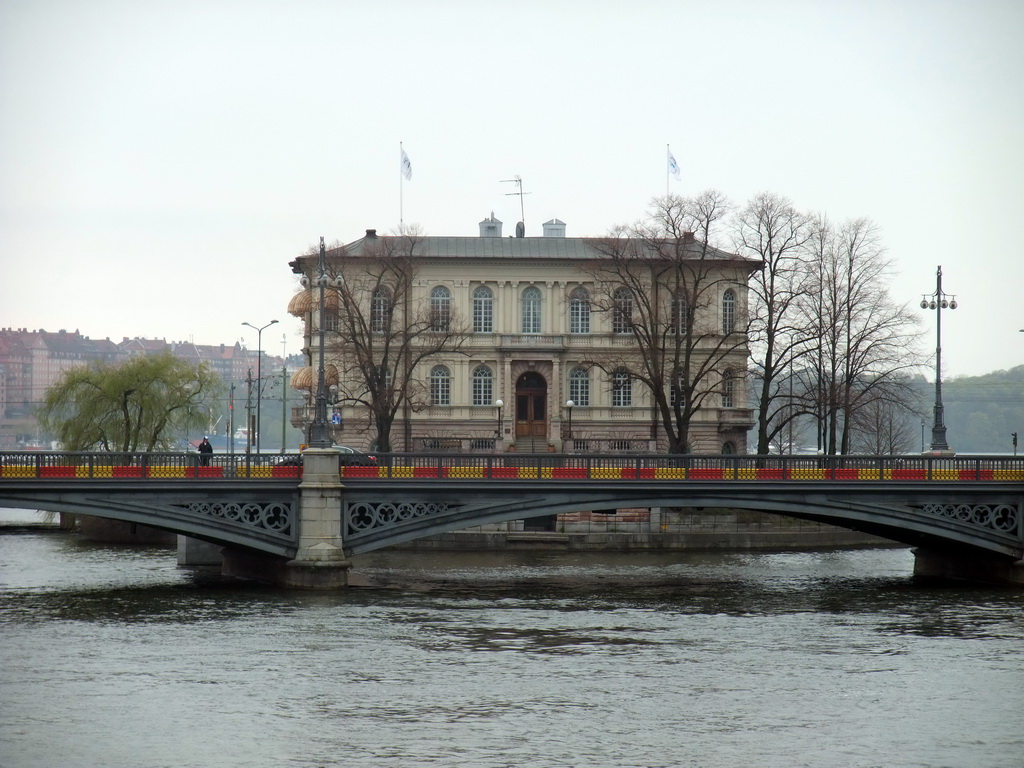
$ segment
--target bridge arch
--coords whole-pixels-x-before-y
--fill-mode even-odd
[[[38,490],[28,494],[7,493],[0,495],[0,506],[84,515],[139,524],[200,539],[222,546],[240,548],[280,557],[293,557],[298,543],[298,495],[294,490],[268,491],[261,493],[231,491],[222,487],[215,492],[183,489],[176,486],[161,493],[49,492]]]
[[[817,487],[797,493],[764,487],[720,487],[711,483],[705,489],[637,487],[637,483],[611,484],[590,483],[562,485],[558,490],[530,491],[513,482],[503,491],[491,480],[486,489],[465,487],[457,497],[426,485],[413,489],[405,485],[393,489],[386,500],[354,483],[346,489],[343,505],[343,536],[347,553],[357,554],[435,534],[532,517],[610,508],[656,507],[734,508],[789,516],[872,534],[911,546],[946,549],[972,550],[1014,559],[1024,558],[1021,529],[1024,525],[1024,509],[1020,498],[988,496],[980,502],[975,495],[920,493],[915,497],[904,494],[845,495],[840,488],[828,494]]]
[[[262,457],[221,457],[218,466],[202,466],[191,456],[144,454],[126,457],[95,454],[0,454],[0,505],[77,513],[153,526],[224,545],[232,551],[247,550],[289,560],[296,584],[326,587],[344,581],[337,575],[348,567],[344,557],[439,533],[487,524],[590,510],[636,507],[727,507],[788,515],[878,535],[937,555],[942,570],[955,560],[988,560],[998,567],[1012,562],[1014,573],[1000,579],[1024,585],[1024,457],[792,457],[596,455],[495,455],[463,456],[400,454],[381,456],[379,465],[340,467],[332,451],[308,451],[301,460],[286,462]],[[320,584],[316,573],[329,573],[330,579]]]

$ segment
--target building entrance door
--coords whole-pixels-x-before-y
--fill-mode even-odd
[[[543,376],[533,371],[521,375],[516,382],[515,395],[515,434],[517,438],[534,437],[546,438],[547,433],[546,414],[547,384]]]

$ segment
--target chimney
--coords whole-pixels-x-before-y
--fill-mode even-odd
[[[683,243],[686,244],[695,242],[694,233],[691,231],[687,231],[683,233]]]
[[[480,237],[502,237],[502,222],[496,219],[492,210],[489,217],[479,223]]]
[[[366,239],[373,239],[377,237],[377,233],[376,229],[366,229]]]
[[[543,237],[565,238],[566,234],[566,223],[556,218],[554,218],[542,224],[543,232]]]

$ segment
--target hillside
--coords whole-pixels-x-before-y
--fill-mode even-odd
[[[1012,453],[1011,432],[1019,433],[1018,453],[1024,453],[1024,364],[1008,370],[994,372],[980,376],[955,378],[942,381],[942,395],[948,442],[957,453]],[[934,382],[927,382],[922,379],[914,383],[920,389],[925,425],[925,441],[929,443],[934,399]]]

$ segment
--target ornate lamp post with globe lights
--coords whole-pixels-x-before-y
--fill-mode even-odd
[[[338,276],[332,280],[326,274],[324,237],[320,237],[320,244],[317,276],[314,281],[319,293],[318,366],[314,416],[310,431],[310,446],[316,448],[330,448],[333,443],[330,436],[327,415],[327,391],[325,385],[325,366],[324,357],[325,335],[325,289],[329,284],[338,285],[342,284],[342,278]]]
[[[942,271],[941,265],[937,267],[936,288],[934,294],[923,294],[920,305],[922,309],[930,309],[936,311],[936,373],[934,415],[934,420],[932,428],[932,439],[930,449],[932,453],[947,453],[951,452],[946,439],[946,429],[943,418],[943,407],[941,395],[941,313],[943,309],[956,309],[958,305],[954,296],[945,294],[942,289]]]

